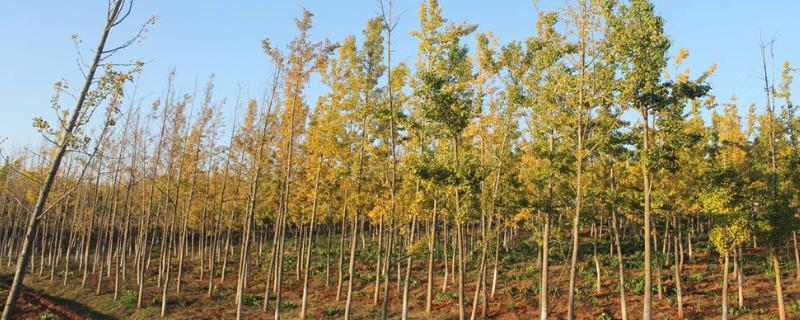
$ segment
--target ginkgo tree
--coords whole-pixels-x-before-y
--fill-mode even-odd
[[[143,63],[137,60],[129,71],[119,71],[114,69],[113,65],[103,62],[116,52],[131,45],[142,37],[142,32],[121,45],[109,49],[106,45],[109,35],[114,28],[126,19],[133,4],[132,1],[117,0],[108,4],[107,13],[99,42],[89,65],[82,71],[85,77],[74,106],[67,114],[59,114],[59,125],[54,128],[42,118],[34,118],[34,127],[38,128],[47,137],[51,137],[56,149],[51,158],[48,172],[40,187],[34,208],[29,212],[25,229],[25,235],[19,254],[13,281],[3,310],[2,319],[10,319],[31,257],[32,243],[37,232],[41,217],[53,208],[53,204],[47,205],[48,198],[66,153],[71,149],[92,148],[87,145],[91,138],[82,135],[82,127],[88,123],[96,109],[104,103],[108,103],[105,122],[106,128],[115,123],[115,114],[119,112],[119,104],[125,91],[125,85],[132,80],[133,75],[141,70]],[[57,93],[53,100],[55,110],[60,111],[59,99],[62,92],[68,88],[64,82],[59,82],[55,85]],[[156,20],[152,18],[141,27],[143,31]],[[103,139],[102,135],[97,143],[102,143]]]
[[[462,206],[463,196],[468,190],[464,166],[461,160],[462,134],[477,113],[477,109],[473,101],[471,86],[474,76],[467,48],[460,40],[471,33],[477,28],[473,25],[448,23],[441,15],[441,8],[436,0],[428,0],[420,8],[420,18],[421,30],[413,33],[419,40],[417,79],[414,91],[420,98],[420,108],[424,118],[441,126],[451,148],[448,183],[456,186],[453,195],[453,208],[455,225],[458,274],[458,299],[459,319],[463,320],[465,316],[464,277],[465,272],[463,224],[469,214],[466,207]]]
[[[723,258],[722,313],[722,318],[727,320],[728,312],[729,262],[734,250],[750,238],[750,227],[749,217],[745,203],[749,200],[742,176],[747,163],[746,154],[747,142],[744,137],[735,104],[727,104],[722,115],[714,115],[709,154],[706,158],[707,164],[704,173],[705,186],[701,195],[702,209],[714,219],[714,225],[709,235],[710,241]]]

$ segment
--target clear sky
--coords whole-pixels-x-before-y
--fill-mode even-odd
[[[229,117],[238,85],[254,96],[263,88],[270,66],[260,47],[261,39],[270,38],[275,44],[284,44],[295,35],[293,20],[305,6],[315,14],[312,38],[339,40],[350,34],[360,35],[367,20],[379,12],[375,0],[297,0],[171,1],[137,0],[127,25],[111,36],[111,45],[126,40],[148,16],[155,14],[160,17],[144,42],[130,47],[117,61],[137,58],[149,62],[140,78],[139,96],[147,96],[145,103],[149,103],[163,93],[167,73],[174,67],[177,72],[177,88],[190,93],[197,83],[200,93],[209,74],[216,74],[217,97],[229,99],[226,108]],[[8,139],[4,147],[11,148],[40,143],[40,138],[31,125],[34,116],[53,117],[49,102],[53,92],[51,84],[60,79],[68,79],[75,89],[81,81],[76,62],[76,50],[69,36],[77,33],[83,40],[82,48],[85,55],[95,46],[104,18],[106,1],[94,0],[68,1],[0,1],[0,107],[0,136]],[[688,48],[691,54],[686,64],[698,74],[714,62],[720,65],[712,80],[713,92],[721,102],[736,94],[741,110],[751,103],[762,101],[760,73],[759,38],[775,39],[777,67],[786,59],[800,66],[800,35],[797,31],[796,21],[800,0],[656,0],[657,11],[665,18],[667,31],[673,41],[673,49]],[[453,21],[464,21],[479,24],[479,31],[492,31],[503,41],[520,40],[534,32],[537,9],[531,0],[441,0],[444,16]],[[394,60],[413,63],[417,43],[408,32],[417,29],[417,9],[421,0],[395,0],[396,11],[403,12],[398,29]],[[539,0],[540,9],[563,5],[564,0]],[[313,99],[324,91],[321,85],[312,85],[307,96]],[[70,101],[65,99],[65,105],[71,107]]]

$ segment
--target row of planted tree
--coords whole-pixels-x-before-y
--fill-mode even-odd
[[[302,281],[299,319],[307,316],[311,291],[336,285],[336,300],[345,299],[344,318],[353,318],[354,290],[367,290],[386,319],[391,298],[399,298],[403,320],[412,312],[431,314],[434,294],[455,291],[459,318],[486,317],[497,287],[502,256],[514,242],[534,241],[536,250],[528,255],[538,271],[539,318],[549,318],[551,240],[568,242],[567,318],[574,319],[579,260],[594,264],[596,288],[601,291],[602,264],[598,258],[598,240],[608,239],[618,280],[619,314],[626,320],[626,242],[643,251],[643,319],[651,319],[653,287],[661,298],[662,272],[672,272],[678,318],[684,317],[681,282],[685,259],[692,261],[694,242],[708,241],[720,256],[724,275],[722,315],[727,316],[729,263],[738,271],[743,245],[764,246],[775,271],[775,295],[780,319],[785,319],[780,265],[790,243],[800,266],[795,234],[800,174],[799,124],[790,93],[794,69],[786,62],[776,86],[771,46],[761,46],[765,101],[750,107],[743,122],[734,99],[718,104],[707,83],[715,67],[695,77],[682,64],[689,54],[683,48],[670,56],[670,42],[654,6],[647,0],[610,1],[580,0],[534,17],[537,29],[528,39],[503,43],[491,33],[474,34],[478,26],[446,21],[436,0],[425,0],[419,9],[418,51],[415,67],[392,61],[392,42],[397,19],[391,3],[380,3],[380,16],[370,20],[360,37],[350,36],[337,43],[310,40],[312,13],[305,11],[297,21],[297,36],[282,50],[266,39],[262,45],[273,67],[264,91],[252,97],[240,91],[227,100],[215,97],[212,75],[201,93],[177,91],[175,71],[169,74],[164,95],[152,102],[138,96],[135,78],[145,64],[113,64],[106,59],[138,40],[155,19],[149,20],[132,40],[108,50],[106,37],[127,17],[133,2],[112,1],[101,40],[77,95],[65,81],[57,83],[53,105],[59,120],[53,125],[38,117],[33,123],[47,141],[40,149],[6,153],[0,171],[0,253],[16,274],[3,315],[10,318],[25,272],[67,285],[93,286],[97,294],[112,294],[116,300],[122,290],[136,290],[137,307],[147,306],[146,288],[158,288],[162,317],[187,280],[204,281],[209,298],[225,282],[236,281],[237,318],[242,317],[245,297],[260,294],[264,315],[270,307],[276,319],[285,316],[283,292],[287,276]],[[425,310],[409,310],[411,281],[425,283]],[[328,88],[312,107],[304,92],[314,80]],[[60,106],[67,94],[77,99],[73,109]],[[743,275],[736,271],[740,306]],[[411,273],[415,265],[424,266],[425,274]],[[374,274],[367,282],[355,274]]]

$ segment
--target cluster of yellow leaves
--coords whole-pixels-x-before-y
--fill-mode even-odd
[[[719,226],[712,229],[709,235],[710,240],[720,253],[728,253],[735,249],[738,246],[747,241],[750,237],[750,227],[745,219],[737,219],[724,226]]]

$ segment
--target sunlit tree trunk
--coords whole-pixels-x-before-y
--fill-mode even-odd
[[[306,318],[308,295],[308,283],[309,271],[311,264],[311,256],[313,244],[314,228],[316,220],[317,206],[319,188],[320,178],[322,167],[322,156],[320,156],[318,162],[319,162],[314,184],[314,192],[311,217],[307,247],[307,253],[305,256],[303,282],[303,290],[300,315],[299,318],[304,320]]]
[[[435,196],[433,200],[432,219],[429,232],[430,233],[427,275],[426,305],[425,311],[427,315],[431,314],[432,299],[433,291],[433,273],[434,259],[436,248],[437,222],[438,214],[437,210],[438,200]]]
[[[722,300],[722,313],[721,318],[724,320],[728,320],[728,296],[729,274],[729,253],[726,252],[724,255],[723,272]]]
[[[673,280],[675,285],[676,295],[676,300],[678,312],[678,318],[682,319],[684,317],[683,302],[682,292],[681,273],[682,264],[679,261],[679,237],[673,237],[673,244],[674,258],[673,267],[674,271]],[[673,222],[675,226],[676,231],[680,229],[678,217],[673,217]],[[738,267],[738,265],[736,258],[735,258],[735,263]]]

